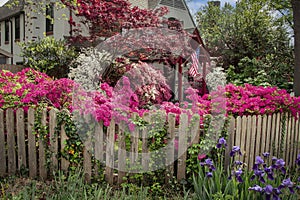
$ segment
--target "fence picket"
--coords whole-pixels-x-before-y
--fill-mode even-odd
[[[280,123],[281,115],[282,114],[278,113],[274,116],[276,116],[276,122],[274,126],[275,126],[275,142],[274,140],[275,144],[275,152],[273,152],[273,153],[275,157],[279,157],[280,153],[280,146],[279,148],[280,140]]]
[[[6,110],[6,121],[7,139],[7,147],[8,165],[8,173],[9,175],[13,175],[16,171],[16,160],[15,141],[15,126],[14,115],[14,111],[10,108]]]
[[[247,162],[248,167],[252,167],[253,163],[251,160],[251,145],[249,144],[252,144],[251,139],[252,129],[251,124],[252,126],[252,116],[248,116],[247,119],[247,126],[245,131],[246,135],[246,140],[244,144],[245,151],[246,151],[244,155],[245,159],[246,164]]]
[[[284,154],[283,158],[286,162],[288,160],[289,150],[289,144],[290,140],[289,139],[290,133],[291,119],[290,121],[291,117],[289,113],[287,113],[286,130],[285,141],[284,145],[285,143],[284,148]]]
[[[230,165],[230,159],[231,161],[229,154],[230,156],[230,150],[234,144],[234,139],[236,135],[235,136],[236,130],[236,120],[235,118],[231,116],[230,119],[230,123],[228,133],[228,137],[227,142],[228,148],[225,149],[225,159],[224,163],[225,167]]]
[[[19,108],[16,113],[16,120],[17,128],[16,126],[17,133],[17,137],[18,155],[18,170],[21,170],[23,166],[24,167],[26,168],[27,167],[26,160],[25,140],[25,131],[24,114],[24,110],[20,108]]]
[[[52,175],[52,172],[58,169],[58,160],[56,156],[58,155],[58,136],[55,134],[55,130],[57,125],[56,119],[57,113],[55,109],[51,109],[49,113],[49,132],[50,146],[51,158],[50,171]]]
[[[27,125],[28,131],[28,157],[29,173],[29,177],[34,178],[37,176],[37,166],[36,147],[36,137],[34,133],[34,120],[35,111],[33,108],[29,108],[28,113],[28,127]]]
[[[248,161],[248,155],[247,155],[248,153],[246,148],[247,134],[247,128],[248,118],[245,116],[243,116],[242,119],[241,135],[240,140],[240,146],[242,154],[242,156],[239,156],[242,161],[248,164],[249,164]]]
[[[295,153],[294,157],[296,162],[296,160],[299,152],[299,144],[300,140],[299,142],[300,135],[299,137],[300,132],[299,127],[299,114],[297,115],[298,119],[296,120],[295,127],[295,141],[294,139],[295,143],[294,148]]]
[[[143,152],[142,161],[142,166],[144,171],[148,171],[149,167],[150,157],[149,158],[148,142],[148,138],[149,126],[142,130],[142,154]],[[151,118],[147,112],[143,117],[145,121],[149,123],[151,122]]]
[[[262,118],[259,114],[257,117],[257,127],[256,136],[255,149],[256,147],[255,153],[256,157],[257,155],[261,155],[263,153],[261,149],[261,136],[262,132],[261,134],[262,129],[261,131],[262,127]]]
[[[114,119],[112,119],[110,125],[107,130],[106,145],[106,161],[105,176],[106,180],[109,184],[113,184],[113,175],[114,157],[114,148],[115,130],[115,123]]]
[[[253,165],[254,165],[256,153],[255,150],[255,146],[257,145],[255,145],[257,141],[256,140],[257,124],[257,117],[255,116],[250,117],[252,118],[252,122],[250,123],[251,129],[250,128],[251,132],[250,140],[247,145],[249,146],[249,150],[250,156],[249,155],[250,161],[249,160],[250,165],[247,167],[251,166],[250,170],[251,168],[252,170]]]
[[[104,149],[103,128],[103,123],[102,121],[98,123],[97,123],[95,127],[95,142],[94,147],[95,155],[95,176],[98,176],[99,174],[99,162],[103,162],[104,160],[103,156],[104,154]]]
[[[267,123],[266,134],[265,138],[266,136],[266,140],[265,151],[262,153],[269,152],[270,152],[270,150],[272,147],[271,143],[272,144],[271,138],[272,132],[271,133],[272,129],[271,125],[272,119],[272,115],[268,115],[266,116],[267,118]],[[270,162],[271,158],[271,157],[268,158]]]
[[[125,174],[126,162],[126,150],[125,135],[124,130],[120,130],[119,128],[118,137],[118,141],[119,145],[118,152],[118,183],[119,185],[123,183],[124,182],[123,178],[125,177],[126,173]]]
[[[170,183],[169,182],[174,175],[174,166],[175,150],[174,146],[175,142],[174,143],[175,137],[175,128],[176,118],[175,114],[171,113],[169,113],[168,116],[168,137],[169,141],[168,142],[168,146],[166,158],[166,164],[167,168],[166,173],[166,180],[165,178],[166,183]]]
[[[0,164],[1,162],[0,169],[0,177],[5,175],[7,166],[6,157],[5,140],[4,123],[4,114],[2,108],[0,111]]]
[[[66,134],[65,129],[65,125],[64,122],[61,126],[60,137],[61,151],[63,151],[64,150],[66,145],[66,141],[68,140],[68,136]],[[69,163],[70,164],[68,160],[66,160],[63,156],[61,159],[61,170],[66,171],[67,171],[69,167]]]
[[[262,135],[261,140],[261,152],[263,153],[267,151],[266,148],[266,141],[267,137],[266,139],[267,133],[267,116],[265,115],[263,116],[262,117],[262,132],[260,133],[262,133],[261,137]]]
[[[271,158],[274,154],[275,150],[275,141],[276,137],[275,139],[276,133],[276,114],[272,114],[271,119],[271,132],[270,139],[271,137],[270,142],[270,149],[269,154],[270,152]]]
[[[87,147],[84,147],[83,150],[83,157],[84,161],[83,164],[84,176],[85,182],[90,183],[91,181],[92,165],[91,160],[91,156],[89,152],[88,151]]]
[[[47,172],[46,159],[45,148],[45,144],[43,143],[47,143],[46,142],[42,140],[46,140],[46,136],[40,135],[40,132],[39,134],[39,138],[38,142],[39,148],[39,174],[42,179],[46,179],[47,177]],[[43,109],[41,113],[41,124],[43,128],[47,125],[47,113],[45,109]]]
[[[241,143],[242,131],[242,119],[239,115],[236,120],[237,121],[237,125],[236,130],[234,142],[235,142],[234,146],[238,146],[241,147]],[[243,161],[240,156],[237,156],[237,159]]]
[[[181,114],[180,119],[179,131],[178,138],[178,163],[177,176],[177,180],[180,181],[186,178],[186,160],[187,154],[186,156],[187,142],[187,138],[188,120],[188,116],[185,114]]]

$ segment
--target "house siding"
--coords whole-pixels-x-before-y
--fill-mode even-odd
[[[21,13],[20,18],[20,42],[25,42],[33,40],[33,41],[45,37],[46,27],[46,19],[44,15],[40,13],[33,12],[31,7],[24,6],[24,12]],[[5,44],[4,38],[5,36],[5,22],[3,18],[0,22],[1,40],[0,48],[4,50],[13,54],[13,64],[15,64],[23,61],[23,58],[20,57],[21,50],[19,46],[17,41],[14,40],[15,36],[14,20],[14,16],[19,13],[15,13],[9,18],[4,18],[6,19],[11,19],[12,21],[13,29],[10,22],[10,31],[13,30],[13,35],[12,39],[10,34],[10,39],[8,44]],[[71,28],[68,22],[70,15],[70,11],[66,8],[58,10],[54,8],[54,28],[53,35],[49,35],[57,39],[62,39],[70,36],[70,32]],[[170,6],[166,6],[169,8],[169,12],[166,16],[166,18],[173,17],[183,22],[184,28],[187,29],[192,29],[196,27],[189,13],[188,9],[180,9]],[[153,9],[163,5],[159,4],[160,0],[130,0],[133,6],[138,6],[145,9]],[[87,29],[83,31],[83,35],[88,35],[88,31]],[[73,20],[80,21],[77,17],[73,15]],[[11,50],[11,44],[13,41],[13,53]],[[8,64],[11,64],[11,58],[8,58]],[[82,28],[86,25],[82,24]]]

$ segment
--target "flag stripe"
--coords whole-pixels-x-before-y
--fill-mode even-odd
[[[199,66],[199,63],[196,52],[193,52],[191,56],[192,62],[192,64],[189,70],[189,74],[193,77],[197,76],[199,74],[198,70]]]

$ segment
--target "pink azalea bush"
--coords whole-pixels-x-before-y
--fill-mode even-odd
[[[73,81],[69,79],[62,79],[54,80],[44,74],[31,69],[25,69],[20,72],[15,74],[7,71],[0,71],[0,106],[2,109],[11,108],[17,108],[21,107],[27,109],[31,106],[35,107],[39,105],[43,105],[49,108],[54,107],[58,109],[67,109],[72,112],[77,110],[83,114],[90,114],[98,121],[102,120],[107,127],[113,117],[120,121],[129,119],[133,112],[141,116],[149,110],[142,108],[146,104],[142,97],[145,91],[139,91],[142,87],[135,89],[131,80],[137,80],[124,76],[121,83],[114,88],[105,83],[101,83],[99,91],[91,91],[87,92],[83,90]],[[300,98],[290,96],[286,90],[281,90],[276,87],[270,87],[254,86],[247,84],[243,86],[236,86],[230,83],[226,87],[205,95],[201,97],[197,94],[197,90],[190,88],[186,89],[187,98],[190,103],[184,102],[181,104],[168,102],[164,99],[169,97],[162,97],[163,94],[151,97],[146,100],[147,104],[150,102],[159,105],[159,109],[164,110],[168,113],[174,113],[178,122],[180,113],[186,113],[190,116],[196,113],[202,116],[206,114],[215,113],[223,113],[229,115],[239,116],[246,115],[259,115],[270,114],[278,112],[291,112],[295,117],[300,112]],[[157,90],[161,92],[168,88],[164,87]],[[141,80],[146,83],[151,80]]]

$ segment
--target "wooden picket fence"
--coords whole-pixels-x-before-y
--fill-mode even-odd
[[[245,116],[235,118],[231,120],[229,133],[230,132],[228,140],[230,146],[239,146],[243,155],[235,157],[235,160],[239,160],[247,164],[248,169],[252,169],[256,156],[260,156],[263,157],[263,153],[268,152],[270,153],[268,160],[271,164],[272,157],[283,158],[289,167],[295,166],[297,156],[300,152],[300,128],[299,121],[289,113],[276,113],[271,115]],[[227,156],[227,165],[231,159]],[[229,153],[230,149],[226,152]]]
[[[24,169],[28,169],[30,177],[37,177],[45,179],[52,175],[52,171],[63,170],[67,171],[70,163],[62,157],[59,157],[60,153],[65,146],[65,142],[68,138],[65,132],[64,125],[58,128],[61,130],[56,135],[57,125],[57,110],[42,111],[41,124],[46,126],[48,130],[49,143],[46,144],[40,139],[38,134],[34,134],[35,110],[31,108],[26,113],[21,109],[16,110],[8,109],[4,111],[0,109],[0,177],[14,174]],[[271,155],[284,158],[288,166],[293,166],[300,149],[299,140],[299,122],[289,114],[281,113],[265,116],[244,116],[230,119],[229,136],[228,143],[229,147],[235,145],[240,146],[244,155],[236,158],[247,163],[249,168],[253,165],[256,155],[260,155],[264,152],[270,152]],[[126,166],[128,162],[132,164],[140,163],[145,172],[150,165],[151,159],[146,156],[139,157],[137,153],[145,153],[149,152],[147,142],[147,129],[138,130],[131,133],[130,139],[131,143],[130,152],[134,153],[126,160],[125,145],[125,136],[112,119],[110,126],[104,130],[103,123],[98,123],[95,128],[95,134],[89,149],[84,148],[83,155],[84,160],[83,167],[86,180],[90,181],[92,177],[97,175],[99,166],[91,161],[95,158],[106,163],[104,171],[106,180],[110,183],[121,183],[126,173]],[[172,114],[168,114],[168,138],[175,138],[179,145],[173,143],[166,148],[167,157],[164,161],[165,168],[167,169],[166,181],[171,177],[175,176],[179,181],[186,178],[186,163],[187,155],[186,151],[189,145],[200,142],[200,131],[199,123],[195,123],[190,127],[187,115],[181,115],[179,126],[175,126],[175,116]],[[47,166],[46,148],[50,149],[51,153],[50,161]],[[225,157],[228,165],[230,159],[228,155],[230,147]],[[151,114],[144,118],[151,123]],[[173,163],[172,157],[178,157],[177,161]],[[89,153],[93,151],[93,156]],[[119,135],[116,141],[116,135]],[[164,115],[161,119],[165,119]]]

